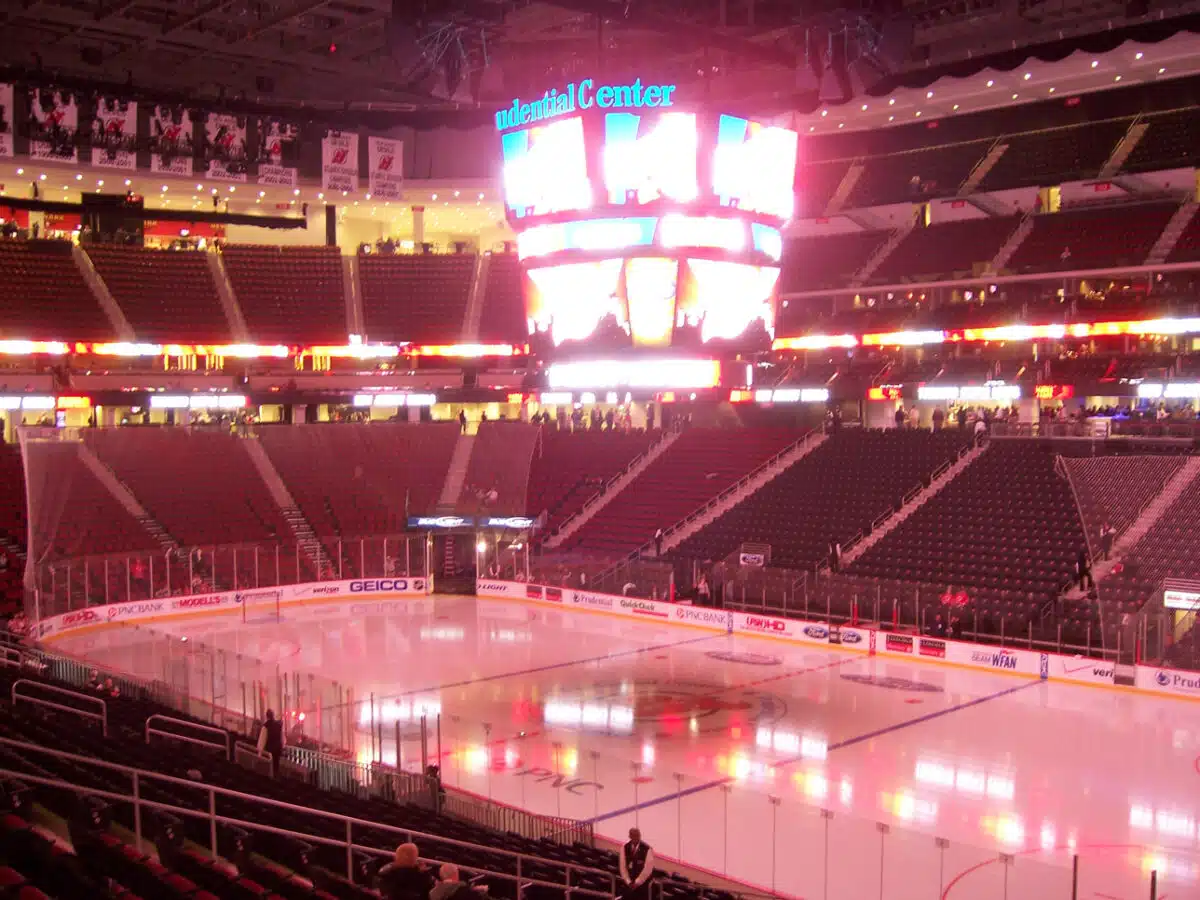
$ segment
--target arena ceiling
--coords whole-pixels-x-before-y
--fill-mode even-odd
[[[162,92],[182,97],[336,109],[351,105],[394,112],[475,109],[584,74],[629,75],[674,80],[694,96],[756,104],[766,111],[782,111],[799,106],[797,71],[808,68],[812,54],[826,53],[829,34],[843,35],[881,55],[890,76],[914,75],[997,53],[1200,13],[1200,0],[863,0],[847,5],[827,0],[8,0],[0,6],[0,58],[12,72],[43,78],[84,78],[147,93]]]

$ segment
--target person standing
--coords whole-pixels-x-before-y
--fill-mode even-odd
[[[661,527],[656,530],[653,540],[654,540],[655,552],[656,557],[662,557],[662,549],[664,537],[663,529]]]
[[[1078,551],[1076,569],[1078,581],[1078,586],[1080,590],[1090,589],[1095,587],[1095,583],[1091,573],[1090,564],[1086,548],[1082,548]]]
[[[829,542],[828,553],[828,560],[831,573],[838,573],[840,569],[840,563],[842,552],[839,542],[832,537]]]
[[[273,710],[268,709],[263,724],[260,729],[257,746],[259,750],[267,753],[271,759],[272,777],[278,776],[282,751],[284,744],[282,722],[275,718]]]
[[[653,876],[654,856],[652,848],[642,840],[640,830],[636,827],[629,830],[629,841],[624,844],[621,851],[619,863],[622,888],[619,894],[621,900],[650,900],[650,880]]]
[[[1116,529],[1111,526],[1109,522],[1105,521],[1100,531],[1101,544],[1103,557],[1105,561],[1109,560],[1111,555],[1115,538]]]

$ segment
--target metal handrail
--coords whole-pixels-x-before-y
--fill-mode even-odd
[[[535,813],[485,798],[460,790],[447,790],[441,809],[451,815],[499,831],[513,831],[529,839],[549,838],[560,841],[565,838],[592,846],[594,842],[594,831],[592,825],[565,817],[558,817]]]
[[[353,843],[351,824],[360,821],[347,819],[347,837],[345,841],[216,814],[214,801],[207,812],[141,798],[135,793],[131,795],[81,785],[61,779],[50,778],[0,767],[0,775],[19,779],[23,782],[57,788],[69,788],[72,792],[119,802],[132,803],[138,813],[136,820],[140,822],[140,808],[145,807],[170,813],[175,816],[204,819],[210,822],[215,844],[216,824],[229,825],[252,831],[259,831],[294,838],[308,843],[347,848],[347,876],[352,878],[354,852],[386,857],[393,856],[393,851]],[[523,888],[530,886],[544,887],[563,892],[569,897],[575,894],[612,900],[613,891],[608,892],[545,881],[520,874],[505,873],[473,866],[455,864],[460,869],[515,883],[517,898],[523,897]],[[428,835],[430,839],[446,844],[458,844],[494,854],[507,852],[490,847],[471,845],[445,838]],[[374,823],[360,822],[376,830],[394,831],[409,837],[419,837],[417,832]],[[570,868],[583,868],[536,857],[525,857],[543,864],[554,863]],[[420,862],[439,864],[450,861],[421,857]],[[220,789],[192,782],[191,787],[205,787],[211,794]],[[615,876],[608,872],[603,872],[615,885]],[[134,835],[140,845],[141,833]],[[252,796],[247,799],[269,802]],[[215,857],[216,845],[210,849]]]
[[[773,466],[784,456],[803,446],[820,434],[817,430],[812,430],[796,441],[779,451],[742,478],[663,531],[664,539],[706,513]],[[646,542],[609,569],[623,562],[634,561],[641,558],[644,552],[654,545],[654,540]],[[605,570],[599,577],[603,578],[610,570]]]
[[[246,741],[239,740],[234,743],[231,753],[231,758],[236,762],[240,753],[269,763],[272,759],[269,753],[259,749],[257,746]]]
[[[150,738],[152,734],[202,746],[217,747],[218,745],[209,741],[151,727],[152,720],[182,726],[203,732],[219,735],[227,760],[232,759],[231,735],[227,730],[160,714],[153,714],[145,720],[144,733],[146,743],[150,744]]]
[[[20,668],[23,664],[23,654],[20,650],[13,646],[0,644],[0,667],[5,667]]]
[[[19,679],[12,684],[10,700],[14,708],[20,699],[30,703],[100,721],[103,735],[108,736],[107,702],[96,697],[30,679]],[[56,694],[97,704],[100,709],[99,713],[60,704],[37,697],[18,693],[18,688],[22,685],[27,685]]]
[[[0,736],[0,745],[36,752],[73,762],[82,763],[144,779],[153,779],[180,786],[206,790],[216,795],[255,802],[300,813],[413,838],[424,839],[509,858],[530,860],[540,864],[613,877],[611,872],[605,870],[495,847],[482,845],[408,828],[403,828],[314,808],[241,792],[200,781],[186,779],[114,763],[64,751],[50,749],[36,744]],[[12,773],[14,777],[25,778],[25,773]]]
[[[588,498],[583,505],[572,515],[560,523],[553,534],[546,537],[547,541],[561,534],[571,522],[582,515],[596,503],[600,497],[607,496],[614,484],[638,466],[657,448],[672,435],[664,430],[661,437],[632,459],[617,473],[605,481],[602,487]]]

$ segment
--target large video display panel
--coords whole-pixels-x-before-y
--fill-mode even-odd
[[[506,205],[511,216],[517,219],[560,212],[590,209],[593,203],[592,188],[587,173],[587,157],[582,118],[575,117],[502,135],[503,167],[503,180]]]
[[[594,337],[601,330],[608,334],[618,330],[628,333],[629,326],[627,307],[621,296],[621,278],[624,259],[606,259],[596,261],[528,269],[531,286],[527,299],[527,312],[530,336],[548,336],[556,348],[566,342],[582,342]]]
[[[682,203],[695,201],[700,193],[697,167],[699,140],[696,114],[681,112],[647,112],[643,113],[607,113],[604,118],[604,141],[602,151],[603,178],[608,202],[615,205],[641,205],[664,199]]]
[[[699,338],[689,343],[708,344],[713,341],[753,344],[764,336],[768,339],[774,336],[774,299],[780,272],[778,268],[704,259],[689,259],[684,262],[679,288],[676,325],[681,338],[689,334]]]
[[[793,215],[795,206],[794,180],[799,137],[795,131],[766,125],[735,116],[721,115],[718,121],[717,138],[713,156],[713,189],[721,205],[787,220]]]
[[[635,347],[663,347],[671,345],[678,287],[679,260],[670,258],[642,257],[628,260],[625,274],[626,294],[632,342]]]

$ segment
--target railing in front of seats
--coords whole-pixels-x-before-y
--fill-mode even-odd
[[[108,716],[107,703],[100,698],[29,679],[19,679],[12,685],[10,697],[11,703],[14,709],[19,701],[75,715],[84,718],[100,722],[103,736],[108,736]],[[38,697],[19,690],[22,686],[48,692],[54,696],[62,697],[84,702],[98,708],[98,712],[49,700],[43,697]]]
[[[429,782],[425,776],[407,772],[379,763],[371,765],[306,747],[290,745],[284,747],[283,760],[310,773],[313,782],[322,789],[360,796],[375,794],[397,803],[421,803],[432,806]]]
[[[231,735],[227,730],[160,714],[153,714],[146,719],[144,727],[145,743],[150,744],[152,735],[223,751],[227,760],[232,759]],[[189,729],[197,733],[219,737],[219,742],[191,736],[152,726],[153,722]]]
[[[514,882],[519,898],[524,887],[533,885],[610,900],[616,888],[615,876],[606,870],[474,843],[289,803],[208,784],[117,764],[0,736],[0,746],[16,748],[26,754],[38,754],[130,776],[132,792],[127,795],[1,768],[0,775],[27,783],[70,788],[79,793],[134,804],[135,839],[140,850],[143,838],[140,825],[143,809],[157,809],[179,816],[205,819],[211,823],[213,839],[212,854],[216,857],[216,824],[227,824],[247,829],[286,835],[303,841],[347,848],[347,876],[353,877],[352,851],[390,857],[393,851],[353,844],[354,829],[393,834],[397,843],[423,840],[513,860],[517,871],[516,875],[464,866],[459,868]],[[216,811],[218,798],[232,799],[344,824],[346,840],[336,840],[219,815]],[[173,806],[142,799],[141,788],[147,782],[159,782],[206,793],[208,797],[208,812]],[[564,881],[559,883],[538,880],[524,875],[521,870],[529,871],[530,864],[564,872]],[[609,880],[610,890],[606,892],[576,887],[583,875],[599,876]]]
[[[591,848],[595,844],[594,827],[591,823],[559,817],[537,814],[460,791],[447,790],[441,801],[441,810],[451,816],[462,819],[496,830],[515,833],[530,840],[547,839],[568,846],[577,842]]]

